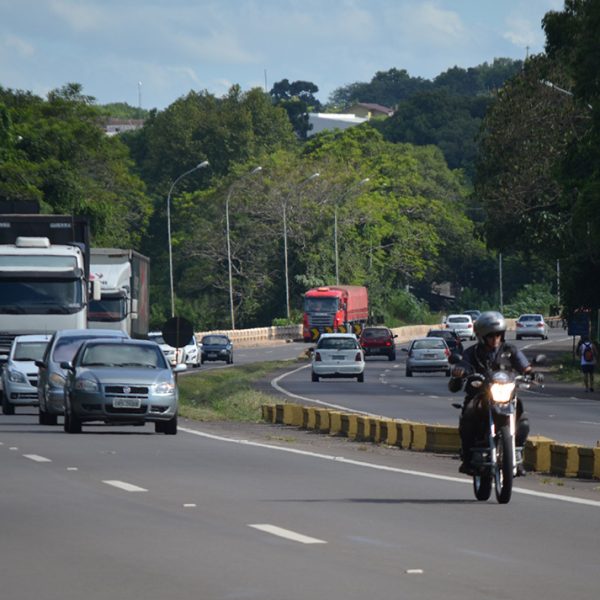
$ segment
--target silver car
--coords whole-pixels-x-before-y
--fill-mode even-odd
[[[444,372],[448,378],[450,375],[450,366],[448,360],[450,353],[448,346],[443,338],[433,337],[417,338],[412,341],[409,348],[403,348],[403,351],[408,353],[406,361],[406,369],[405,373],[407,377],[412,377],[414,372]]]
[[[523,337],[539,337],[542,339],[548,339],[548,326],[545,321],[543,315],[539,314],[522,314],[515,323],[516,331],[516,339],[519,340]]]
[[[65,389],[65,412],[64,431],[70,433],[81,433],[82,423],[99,421],[105,423],[141,425],[147,422],[154,422],[156,432],[174,436],[177,432],[178,394],[174,373],[185,370],[187,365],[181,364],[171,368],[158,345],[154,341],[126,339],[119,340],[100,339],[83,342],[72,362],[66,361],[60,364],[68,373]]]
[[[59,365],[64,361],[70,361],[82,343],[88,339],[107,338],[129,338],[127,334],[120,330],[96,329],[68,329],[55,332],[48,343],[46,350],[41,361],[35,361],[39,368],[38,387],[39,413],[39,425],[57,425],[57,416],[64,414],[64,387],[66,379],[66,371]]]
[[[23,335],[14,337],[7,361],[2,370],[2,412],[6,415],[14,414],[16,406],[38,406],[38,394],[37,390],[38,374],[38,368],[35,361],[41,360],[51,335]]]

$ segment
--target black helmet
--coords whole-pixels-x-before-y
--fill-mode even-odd
[[[474,327],[474,331],[480,343],[484,343],[484,338],[491,333],[501,333],[503,339],[507,328],[505,320],[501,313],[494,311],[486,311],[479,316],[475,322]]]

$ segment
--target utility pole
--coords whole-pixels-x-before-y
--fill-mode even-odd
[[[499,294],[500,312],[503,313],[503,289],[502,278],[503,280],[502,271],[502,253],[500,253],[499,256]]]

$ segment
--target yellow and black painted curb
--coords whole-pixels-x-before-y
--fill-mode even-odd
[[[262,419],[267,422],[311,430],[324,434],[344,436],[356,441],[375,443],[398,447],[405,450],[440,453],[460,453],[460,439],[457,427],[425,424],[369,415],[339,411],[326,408],[288,403],[262,404]],[[541,436],[530,436],[524,448],[524,465],[527,470],[560,476],[587,479],[600,479],[600,447],[592,448],[571,444],[561,444],[551,439]]]

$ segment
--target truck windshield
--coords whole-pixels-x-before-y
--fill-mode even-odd
[[[81,280],[75,279],[60,279],[40,278],[35,280],[15,278],[0,278],[0,313],[7,314],[70,314],[80,311],[83,306],[83,297]]]
[[[126,316],[126,298],[122,297],[115,297],[111,298],[103,298],[98,301],[90,301],[88,316],[88,320],[103,322],[115,322],[123,320]]]
[[[310,297],[304,299],[304,311],[309,313],[320,312],[335,313],[338,309],[338,298],[325,297],[319,298]]]

